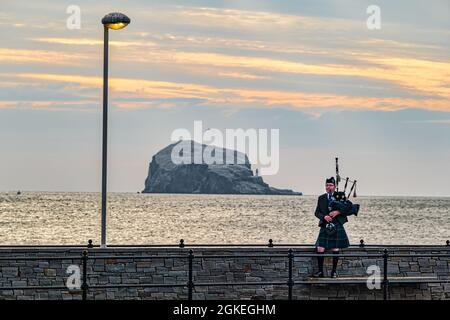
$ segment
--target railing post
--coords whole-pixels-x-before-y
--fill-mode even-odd
[[[288,277],[289,277],[288,282],[288,300],[292,300],[292,294],[294,282],[293,279],[293,256],[294,258],[293,250],[291,249],[289,249],[288,254],[288,266],[289,270]]]
[[[184,241],[184,239],[180,239],[179,243],[179,247],[182,248],[186,247],[185,246]]]
[[[90,239],[89,238],[87,248],[93,248],[93,241]]]
[[[361,248],[365,246],[364,240],[362,239],[360,239],[360,243],[359,247],[361,247]]]
[[[446,246],[450,246],[450,240],[446,240]]]
[[[273,247],[273,240],[271,239],[269,239],[268,247]]]
[[[87,266],[88,254],[87,250],[84,250],[82,254],[82,265],[83,279],[81,287],[82,291],[82,299],[83,301],[87,300],[87,292],[88,288],[87,279]]]
[[[188,290],[188,299],[189,301],[193,300],[193,289],[194,285],[193,280],[193,258],[194,260],[193,249],[189,250],[188,261],[189,270],[188,271],[188,284],[187,282]]]
[[[389,255],[387,249],[384,249],[383,254],[383,300],[388,300],[389,283],[388,280],[388,259]]]

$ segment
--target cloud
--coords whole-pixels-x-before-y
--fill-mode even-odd
[[[0,100],[0,109],[33,109],[51,111],[97,111],[92,107],[99,105],[98,101],[86,100],[65,101],[55,100],[40,100],[36,101],[20,100],[10,100],[8,101],[4,100]]]
[[[151,99],[192,99],[205,105],[266,106],[286,105],[296,108],[337,108],[391,110],[410,108],[449,111],[450,87],[450,62],[447,56],[441,59],[432,58],[432,53],[424,56],[424,52],[443,50],[444,46],[434,43],[402,41],[402,37],[385,31],[384,38],[368,36],[360,21],[330,17],[308,16],[253,10],[176,6],[167,5],[135,12],[133,16],[140,26],[125,40],[111,41],[111,46],[127,47],[127,54],[114,56],[116,66],[126,77],[111,79],[111,89],[125,97],[146,98],[148,102],[135,101],[137,106],[154,106],[163,103]],[[98,48],[103,44],[102,39],[90,38],[91,34],[83,30],[80,37],[70,38],[56,31],[43,36],[30,29],[25,39],[40,49],[0,48],[0,62],[49,67],[47,73],[17,71],[17,78],[65,83],[64,90],[74,91],[101,87],[101,78],[91,77],[93,64],[100,69]],[[150,80],[144,70],[152,68],[151,77],[167,81]],[[15,87],[14,82],[4,80],[1,85]],[[133,103],[124,102],[119,106],[130,109]],[[74,72],[72,66],[81,67]],[[64,74],[70,72],[78,73],[74,75]],[[174,102],[165,102],[169,107]],[[331,86],[336,81],[336,89]]]
[[[435,119],[433,120],[424,120],[408,121],[404,121],[405,123],[409,123],[426,124],[431,124],[446,125],[450,125],[450,119]]]
[[[18,49],[0,48],[0,62],[28,63],[40,63],[56,65],[81,65],[92,58],[88,54],[78,53],[72,53],[60,51]]]
[[[186,66],[201,66],[210,68],[235,69],[227,72],[222,71],[215,74],[219,76],[251,80],[262,80],[270,77],[258,75],[257,72],[299,74],[340,77],[354,77],[387,82],[414,93],[418,92],[424,95],[435,95],[445,98],[450,98],[450,61],[437,61],[388,55],[382,57],[372,54],[368,54],[354,57],[352,63],[308,63],[272,57],[260,57],[207,52],[198,50],[189,52],[167,48],[145,40],[138,41],[123,41],[111,42],[112,46],[131,47],[126,55],[117,57],[122,61],[131,61],[135,63],[155,63],[176,64]],[[74,63],[74,54],[55,52],[39,51],[33,54],[27,50],[19,50],[15,52],[8,49],[0,49],[0,61],[10,59],[17,61],[54,63]],[[37,38],[33,40],[70,45],[100,45],[103,41],[86,38],[72,39],[58,38]],[[88,55],[75,54],[78,59],[89,59]],[[152,46],[152,50],[147,49]]]
[[[328,30],[347,29],[353,26],[362,24],[361,22],[344,19],[324,17],[313,17],[297,15],[285,14],[267,11],[249,10],[221,8],[207,7],[198,7],[176,6],[165,12],[161,10],[159,15],[162,19],[168,16],[177,16],[178,18],[175,23],[185,24],[189,23],[194,25],[205,26],[223,27],[231,29],[246,29],[263,30],[270,29],[275,30],[286,29],[290,30],[294,28],[313,30]]]
[[[103,45],[103,40],[96,39],[90,38],[65,38],[43,37],[38,38],[31,38],[31,40],[40,42],[60,44],[69,45]],[[128,47],[132,46],[147,47],[152,47],[156,45],[152,42],[146,41],[139,41],[141,42],[135,41],[109,41],[109,45],[120,47]]]
[[[156,61],[167,63],[174,63],[186,65],[197,65],[213,67],[244,69],[255,72],[267,72],[316,75],[321,76],[352,77],[383,81],[393,84],[415,93],[418,92],[424,95],[435,95],[445,98],[450,98],[450,62],[435,61],[406,58],[392,57],[381,58],[373,57],[355,58],[361,64],[317,64],[263,57],[238,56],[226,54],[199,52],[173,52],[169,54],[157,51],[144,54],[132,53],[122,59],[145,62]]]
[[[241,79],[258,80],[265,79],[269,79],[269,77],[265,76],[261,76],[247,73],[237,72],[219,72],[217,75],[219,76],[236,78]]]
[[[275,90],[221,87],[200,84],[125,78],[112,78],[109,83],[111,89],[118,98],[161,99],[198,99],[205,102],[201,105],[255,106],[267,107],[278,106],[289,106],[295,108],[327,108],[350,109],[370,109],[390,111],[408,108],[419,108],[431,110],[450,111],[447,100],[429,98],[429,99],[381,98],[330,94],[294,92]],[[43,81],[61,82],[72,86],[76,83],[82,87],[102,88],[102,78],[77,75],[49,74],[39,73],[23,73],[16,76],[19,78]],[[145,102],[139,104],[145,107]]]

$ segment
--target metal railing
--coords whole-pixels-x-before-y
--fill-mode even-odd
[[[170,244],[109,244],[107,248],[159,248],[164,247],[173,248],[177,247],[182,248],[193,247],[191,248],[200,247],[301,247],[310,248],[312,244],[301,244],[279,243],[275,243],[270,238],[266,244],[257,243],[227,244],[214,244],[210,243],[204,244],[198,243],[186,244],[184,239],[180,239],[179,244],[168,243]],[[366,244],[364,239],[360,239],[359,244],[350,245],[350,248],[354,248],[358,247],[365,248],[379,247],[388,248],[394,247],[396,248],[419,247],[428,248],[435,247],[439,247],[443,246],[439,244],[427,245],[422,245],[394,244],[389,245],[387,244]],[[28,245],[1,244],[0,248],[78,248],[86,248],[86,245],[75,244],[71,245],[58,245],[50,244]],[[100,248],[100,245],[94,245],[92,240],[88,240],[87,248]],[[446,240],[445,245],[446,247],[450,247],[450,240]]]
[[[188,288],[188,300],[193,300],[193,292],[195,287],[210,286],[253,286],[276,285],[286,285],[288,291],[287,295],[289,300],[293,300],[293,288],[297,285],[331,284],[335,285],[354,284],[362,284],[359,281],[342,278],[330,280],[320,280],[316,281],[306,280],[294,280],[293,276],[294,258],[299,257],[303,258],[308,257],[319,257],[317,253],[294,253],[293,249],[289,248],[286,254],[271,253],[265,254],[225,254],[207,255],[209,254],[194,255],[193,249],[189,249],[188,254],[180,255],[97,255],[89,256],[88,251],[83,249],[81,256],[63,256],[59,257],[51,256],[21,257],[23,256],[11,257],[0,257],[0,261],[23,261],[42,260],[46,261],[57,260],[81,260],[82,270],[82,281],[80,289],[82,294],[82,300],[87,300],[88,290],[117,288],[121,288],[182,287]],[[188,267],[188,281],[184,283],[120,284],[103,284],[89,285],[89,276],[87,272],[87,267],[89,259],[113,259],[117,260],[126,259],[133,259],[133,261],[145,259],[186,259]],[[287,258],[288,262],[288,276],[286,281],[266,281],[244,282],[194,282],[193,273],[193,267],[194,259],[241,259],[243,258]],[[339,253],[338,257],[359,258],[368,258],[383,259],[383,279],[381,283],[383,292],[383,299],[388,301],[389,295],[389,288],[391,284],[400,283],[408,283],[412,284],[423,283],[450,283],[450,279],[424,279],[420,281],[414,280],[408,281],[390,281],[388,274],[388,264],[389,258],[396,257],[410,257],[414,258],[429,257],[450,257],[450,253],[412,254],[390,253],[387,248],[384,248],[382,253],[350,254]],[[5,290],[65,290],[70,291],[67,286],[13,286],[11,287],[0,287],[0,291]],[[187,247],[182,239],[177,247],[182,248]],[[320,254],[321,257],[335,257],[335,254],[326,254]],[[95,248],[91,240],[88,242],[88,248]],[[269,240],[269,247],[274,247],[273,241]],[[358,247],[365,247],[363,240]],[[445,248],[449,247],[449,241],[447,240]],[[403,277],[407,280],[409,277]]]

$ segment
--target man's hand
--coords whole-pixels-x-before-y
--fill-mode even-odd
[[[336,210],[331,212],[330,211],[329,215],[332,219],[333,218],[340,214],[340,212]]]
[[[331,222],[332,221],[332,217],[329,215],[325,216],[324,218],[327,222]]]

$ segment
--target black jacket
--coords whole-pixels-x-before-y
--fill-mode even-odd
[[[324,217],[329,214],[328,200],[327,193],[324,194],[320,196],[319,195],[317,206],[315,212],[315,216],[320,220],[319,222],[319,226],[321,226],[325,225],[326,221]],[[333,218],[334,222],[338,222],[342,224],[342,225],[346,223],[348,220],[346,216],[341,214]]]

